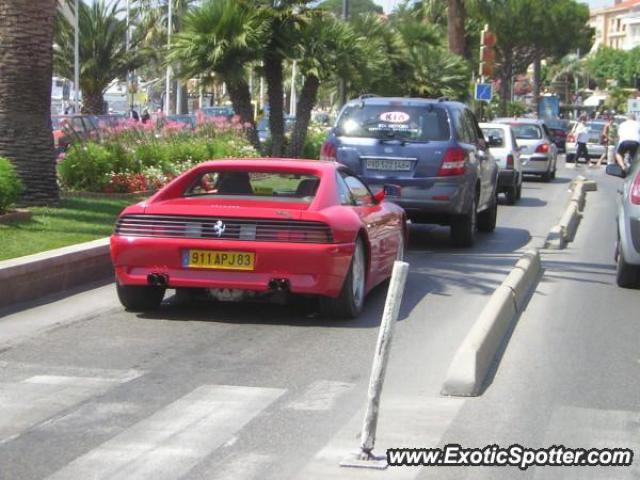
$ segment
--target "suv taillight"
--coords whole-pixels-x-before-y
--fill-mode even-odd
[[[466,155],[464,150],[459,147],[454,147],[449,149],[445,152],[442,164],[438,172],[438,177],[463,175],[465,173],[466,163]]]
[[[335,145],[327,140],[322,146],[320,152],[320,160],[327,161],[337,161],[337,149]]]
[[[633,204],[638,205],[640,205],[640,173],[638,173],[635,178],[630,190],[630,200]]]
[[[549,151],[549,144],[547,143],[545,143],[538,146],[535,151],[537,153],[548,153]]]
[[[514,156],[511,154],[509,154],[506,159],[506,164],[508,169],[513,169],[514,167]]]

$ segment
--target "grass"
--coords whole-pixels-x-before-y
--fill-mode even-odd
[[[32,208],[33,217],[29,220],[0,225],[0,260],[5,260],[74,244],[90,241],[110,235],[116,218],[123,208],[136,201],[129,199],[99,199],[73,197],[63,199],[58,207],[53,208],[45,207]]]

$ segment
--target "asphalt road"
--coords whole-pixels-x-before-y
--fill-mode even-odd
[[[170,300],[154,315],[135,315],[122,311],[109,284],[58,300],[52,299],[0,318],[0,479],[152,478],[156,479],[471,478],[640,478],[638,467],[602,470],[496,469],[392,468],[381,472],[339,468],[337,463],[357,446],[371,363],[386,291],[383,286],[369,295],[365,312],[358,320],[345,322],[318,317],[313,305],[202,304],[181,307]],[[376,451],[382,453],[389,447],[430,447],[452,442],[475,447],[493,443],[544,446],[561,443],[578,447],[622,445],[640,451],[640,362],[638,316],[640,292],[620,290],[615,285],[612,251],[616,180],[581,167],[598,181],[601,190],[588,196],[585,216],[575,241],[565,252],[544,252],[545,276],[518,324],[485,394],[475,399],[444,398],[438,395],[451,358],[489,296],[528,245],[541,246],[548,231],[562,213],[575,169],[561,167],[554,183],[527,181],[519,205],[500,207],[496,233],[482,236],[472,250],[453,249],[444,228],[414,226],[408,258],[411,268],[395,337],[383,396]]]

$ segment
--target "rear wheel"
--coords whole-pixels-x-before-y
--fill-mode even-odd
[[[498,207],[497,196],[494,195],[494,199],[492,204],[489,208],[478,214],[478,230],[482,232],[492,232],[495,230],[497,219],[497,213]]]
[[[355,245],[354,253],[352,257],[350,268],[343,285],[340,294],[337,298],[323,297],[320,300],[320,308],[324,315],[341,318],[355,318],[361,313],[364,303],[366,280],[366,255],[364,243],[362,239],[358,238]]]
[[[506,200],[508,205],[514,205],[516,202],[518,198],[518,187],[517,185],[513,185],[505,192]]]
[[[638,286],[640,282],[640,268],[636,266],[628,264],[625,259],[620,243],[618,242],[616,278],[617,285],[623,288],[634,288]]]
[[[516,195],[516,199],[519,200],[522,198],[522,182],[523,184],[522,176],[520,176],[520,180],[518,185],[517,188]]]
[[[468,248],[473,246],[477,227],[477,206],[475,198],[473,199],[470,212],[464,215],[454,217],[451,222],[451,240],[455,246]]]
[[[126,310],[136,312],[150,311],[158,308],[163,300],[165,292],[164,288],[152,286],[140,286],[122,285],[116,282],[117,293],[119,300]]]
[[[548,171],[541,175],[541,179],[545,182],[550,182],[552,178],[552,174],[551,171]]]

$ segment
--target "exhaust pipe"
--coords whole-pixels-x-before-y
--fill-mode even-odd
[[[279,292],[284,292],[289,291],[290,287],[289,280],[287,279],[271,279],[268,284],[268,286],[269,290]]]
[[[159,273],[150,273],[147,277],[147,281],[149,285],[159,287],[166,288],[169,282],[169,278],[167,274]]]

